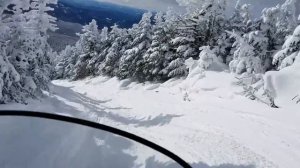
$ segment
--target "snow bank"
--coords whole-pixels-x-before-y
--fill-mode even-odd
[[[273,71],[267,72],[264,78],[265,82],[265,89],[269,90],[275,98],[275,100],[276,104],[280,106],[295,105],[300,98],[300,61],[299,59],[295,61],[294,65],[283,69],[280,71]]]

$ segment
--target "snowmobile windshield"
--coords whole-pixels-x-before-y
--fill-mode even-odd
[[[149,141],[134,135],[114,128],[88,121],[60,115],[31,112],[4,111],[0,113],[0,167],[9,168],[19,168],[23,167],[34,168],[174,168],[191,167],[174,154],[163,148]]]

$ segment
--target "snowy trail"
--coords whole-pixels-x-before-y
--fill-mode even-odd
[[[26,108],[31,110],[52,112],[84,118],[123,129],[148,139],[174,152],[192,164],[196,168],[226,168],[230,167],[237,168],[298,168],[300,164],[300,130],[299,126],[300,120],[300,114],[295,111],[289,111],[289,109],[272,109],[260,103],[251,101],[233,94],[239,88],[233,88],[227,83],[221,81],[228,81],[229,75],[223,74],[213,74],[194,88],[181,81],[174,81],[160,85],[152,84],[139,84],[100,77],[76,82],[60,81],[54,81],[49,94],[41,101],[32,101]],[[2,105],[0,109],[24,109],[24,105]],[[221,80],[219,85],[213,85],[208,82],[216,79]],[[182,101],[187,91],[190,101]],[[219,78],[224,75],[227,79]]]

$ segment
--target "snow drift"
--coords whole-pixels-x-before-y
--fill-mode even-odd
[[[298,58],[293,65],[285,68],[280,71],[273,71],[267,72],[264,78],[265,82],[265,89],[269,90],[275,98],[276,104],[281,105],[279,106],[295,104],[300,100],[300,72],[299,74],[300,66],[300,59]]]

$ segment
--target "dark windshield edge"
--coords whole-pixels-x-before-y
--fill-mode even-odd
[[[41,112],[23,111],[1,111],[0,109],[0,116],[14,116],[27,117],[40,118],[53,120],[67,122],[89,127],[109,132],[127,138],[144,145],[161,153],[167,156],[175,161],[184,168],[192,168],[188,163],[170,151],[156,144],[138,136],[128,132],[105,125],[86,120],[55,114],[45,113]]]

